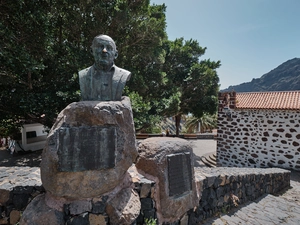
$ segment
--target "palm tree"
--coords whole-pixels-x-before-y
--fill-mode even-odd
[[[207,130],[213,131],[211,130],[217,127],[217,116],[216,114],[212,115],[208,114],[204,114],[201,118],[199,118],[192,116],[187,117],[185,126],[187,131],[187,133],[194,133],[195,131],[198,132],[203,133]]]

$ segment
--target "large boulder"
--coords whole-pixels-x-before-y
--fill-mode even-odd
[[[194,162],[193,151],[188,141],[179,138],[159,137],[153,137],[141,141],[138,147],[139,157],[136,164],[137,171],[147,178],[156,182],[155,189],[153,197],[155,202],[156,211],[159,224],[168,223],[172,223],[180,220],[188,210],[193,208],[198,205],[199,200],[197,194],[194,175]]]
[[[32,202],[28,205],[26,209],[23,213],[20,222],[21,225],[42,225],[40,224],[47,225],[61,225],[65,223],[64,219],[64,215],[63,212],[58,211],[49,207],[45,202],[45,194],[41,194],[32,200]]]
[[[84,101],[71,103],[60,113],[47,138],[46,145],[43,152],[41,167],[41,177],[43,185],[48,193],[49,192],[54,196],[72,199],[90,198],[102,195],[114,189],[118,184],[122,182],[128,169],[135,161],[137,155],[134,126],[130,101],[129,97],[122,97],[122,101],[110,101],[106,102],[90,101]]]

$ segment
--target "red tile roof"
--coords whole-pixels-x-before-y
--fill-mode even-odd
[[[300,91],[283,91],[281,92],[254,92],[240,93],[236,93],[236,108],[239,109],[291,109],[295,110],[296,109],[300,109]]]

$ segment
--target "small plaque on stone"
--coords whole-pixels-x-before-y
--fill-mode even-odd
[[[90,170],[96,170],[113,168],[115,165],[115,151],[117,143],[116,127],[112,126],[110,127],[104,126],[100,127],[98,126],[96,127],[63,127],[59,129],[58,134],[58,155],[59,171],[63,171],[76,172]]]
[[[189,151],[184,153],[179,153],[167,155],[168,166],[169,196],[174,196],[183,194],[185,192],[192,190],[192,177],[191,162],[190,155]]]

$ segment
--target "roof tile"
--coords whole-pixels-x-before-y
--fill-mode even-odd
[[[296,109],[300,109],[300,91],[283,91],[281,92],[253,92],[237,93],[236,96],[237,103],[236,104],[236,108],[239,109],[291,109],[295,110]]]

